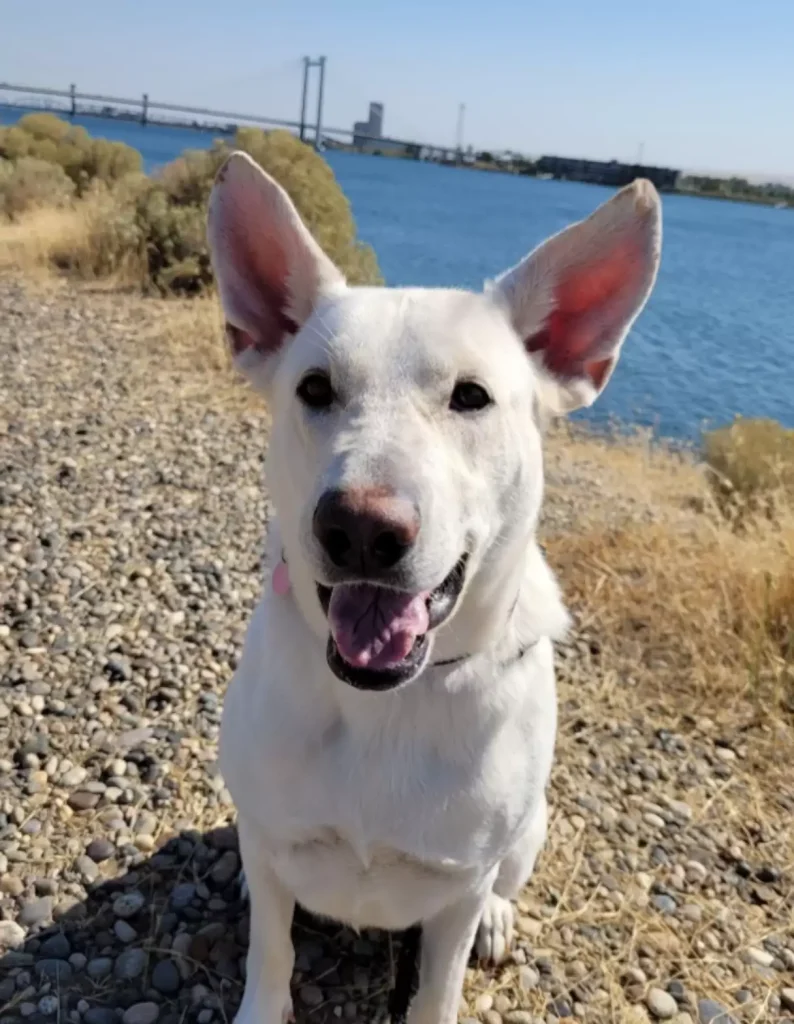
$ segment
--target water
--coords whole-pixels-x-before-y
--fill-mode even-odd
[[[662,435],[682,439],[696,439],[703,426],[725,423],[737,415],[768,416],[794,427],[794,394],[790,373],[794,360],[794,211],[677,196],[664,196],[664,255],[656,289],[625,345],[619,366],[600,402],[582,417],[599,424],[611,419],[655,428]],[[361,238],[373,245],[388,284],[456,285],[474,288],[515,261],[549,234],[590,213],[611,191],[596,186],[531,179],[337,152],[326,155],[352,205]],[[76,118],[93,134],[127,142],[142,151],[147,170],[153,170],[185,149],[210,145],[215,134],[93,118]],[[19,113],[0,109],[0,123],[11,123]]]

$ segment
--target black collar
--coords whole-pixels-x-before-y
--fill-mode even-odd
[[[519,661],[532,649],[536,646],[538,641],[533,641],[517,649],[518,651],[499,665],[502,670],[510,667]],[[430,663],[429,668],[444,667],[462,663],[475,655],[464,654],[459,656]]]
[[[536,645],[537,641],[532,642],[519,648],[518,652],[499,666],[502,668],[507,668],[519,661],[524,657],[526,653]],[[446,659],[431,663],[430,668],[443,667],[453,665],[465,661],[474,655],[464,654],[450,659]],[[508,625],[512,618],[518,603],[519,597],[517,594],[507,618]]]

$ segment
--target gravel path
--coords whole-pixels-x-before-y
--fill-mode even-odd
[[[248,926],[237,880],[239,861],[228,796],[213,766],[220,706],[259,584],[259,555],[268,511],[260,483],[266,419],[172,363],[155,342],[160,306],[112,295],[32,294],[10,280],[0,279],[0,1019],[105,1024],[210,1024],[231,1019],[240,997]],[[708,718],[668,722],[642,710],[599,666],[598,639],[581,635],[561,651],[562,731],[554,784],[552,833],[537,876],[520,906],[519,939],[512,962],[496,974],[471,966],[462,1016],[493,1024],[531,1024],[545,1020],[713,1022],[794,1019],[791,791],[769,794],[751,769],[742,740],[726,740]],[[302,1020],[370,1020],[382,1009],[393,952],[383,935],[359,935],[302,918],[296,924],[296,1007]],[[569,523],[570,504],[555,505],[554,480],[549,520]],[[569,464],[563,464],[567,488],[588,485]]]

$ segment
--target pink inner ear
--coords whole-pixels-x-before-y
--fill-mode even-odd
[[[527,339],[526,345],[529,352],[542,352],[544,364],[552,374],[566,378],[588,376],[597,388],[601,386],[613,361],[609,348],[617,344],[634,297],[642,286],[644,274],[642,252],[636,241],[626,240],[615,246],[596,262],[563,270],[554,289],[554,307],[541,330]]]
[[[267,355],[278,349],[287,336],[295,334],[299,328],[287,311],[290,307],[290,266],[288,254],[291,247],[290,237],[284,237],[291,225],[285,227],[279,220],[280,211],[263,191],[257,178],[242,177],[235,191],[229,193],[214,215],[222,223],[219,266],[219,275],[228,316],[227,335],[234,356],[252,348]],[[296,257],[301,255],[298,247]]]

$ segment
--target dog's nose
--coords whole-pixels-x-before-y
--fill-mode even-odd
[[[333,564],[338,567],[353,570],[365,577],[395,566],[414,544],[419,532],[420,523],[418,511],[413,502],[384,488],[357,488],[346,490],[330,490],[323,495],[317,505],[313,519],[313,529],[315,536]]]

